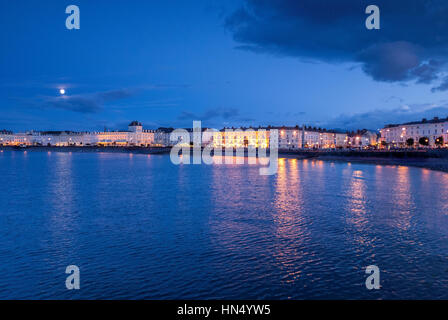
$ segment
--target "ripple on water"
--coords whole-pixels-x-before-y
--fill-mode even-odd
[[[259,176],[257,166],[173,166],[167,156],[129,156],[125,154],[50,154],[33,152],[24,157],[21,153],[4,152],[0,158],[0,175],[9,192],[0,192],[0,229],[2,236],[0,251],[0,298],[87,299],[323,299],[331,298],[342,299],[448,299],[448,174],[414,168],[286,160],[280,161],[277,176]],[[82,290],[72,293],[65,289],[65,266],[75,264],[81,268]],[[381,268],[382,289],[374,292],[365,289],[365,266],[376,264]]]

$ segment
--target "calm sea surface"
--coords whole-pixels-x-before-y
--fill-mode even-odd
[[[98,299],[321,299],[336,298],[349,299],[448,298],[448,174],[413,168],[280,159],[278,175],[260,177],[257,165],[172,165],[168,156],[147,155],[5,151],[0,153],[0,299]],[[81,290],[71,292],[65,288],[65,267],[74,264],[81,269]],[[381,289],[369,291],[365,287],[367,265],[377,265],[381,271]]]

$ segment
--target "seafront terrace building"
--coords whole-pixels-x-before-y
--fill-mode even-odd
[[[355,132],[352,132],[347,135],[347,139],[346,144],[347,144],[349,148],[358,148],[373,147],[377,147],[379,142],[378,135],[376,132],[370,131],[363,129],[365,130],[359,130]]]
[[[99,132],[92,134],[97,137],[98,141],[96,142],[98,145],[113,146],[149,146],[154,144],[155,140],[154,130],[143,130],[143,127],[141,123],[136,121],[132,121],[128,127],[128,131],[111,131]]]
[[[316,128],[312,128],[308,127],[303,130],[304,131],[303,135],[304,143],[303,147],[306,148],[320,149],[339,148],[345,147],[347,139],[347,134],[334,131],[329,131],[325,129]]]
[[[30,136],[32,145],[51,146],[76,146],[89,145],[86,142],[86,133],[73,132],[69,131],[47,131],[45,132],[31,132]]]
[[[14,146],[19,145],[29,145],[33,144],[32,136],[30,134],[24,133],[14,133],[6,131],[0,131],[0,145],[10,145]]]
[[[279,132],[279,149],[298,149],[302,148],[303,142],[303,133],[301,129],[297,126],[295,127],[284,127],[268,128],[271,129],[277,129]]]
[[[106,146],[147,146],[154,145],[154,131],[150,130],[143,130],[142,124],[134,120],[128,127],[128,131],[115,131],[93,132],[50,131],[34,132],[22,133],[0,132],[0,145],[9,145],[13,146],[22,145],[59,146],[93,146],[97,145]]]
[[[436,117],[431,120],[423,119],[420,121],[412,122],[401,124],[393,124],[385,126],[384,128],[380,130],[382,143],[390,147],[427,147],[431,148],[438,147],[448,147],[448,118],[440,118]]]
[[[163,147],[164,146],[172,146],[174,142],[171,142],[170,138],[170,134],[174,131],[174,128],[160,128],[154,131],[154,145],[157,146]]]
[[[216,148],[269,148],[269,133],[267,130],[250,128],[226,128],[219,131],[215,131],[213,134],[213,146]]]
[[[343,133],[308,127],[275,127],[267,126],[269,127],[255,129],[253,128],[226,128],[214,133],[213,141],[215,147],[223,147],[240,148],[244,147],[261,148],[269,148],[271,143],[270,130],[274,129],[278,130],[278,148],[284,150],[293,150],[307,148],[319,149],[336,148],[340,148],[344,147],[347,141],[347,134]]]
[[[192,128],[176,129],[177,133],[176,134],[172,134],[175,129],[173,128],[167,128],[161,127],[154,131],[154,145],[157,146],[168,147],[176,145],[192,145],[194,142],[194,132]],[[215,133],[211,132],[204,135],[205,131],[210,130],[207,128],[201,128],[201,146],[205,146],[212,142],[214,134]]]
[[[341,148],[345,146],[347,135],[348,134],[339,132],[318,128],[307,127],[305,126],[301,127],[295,126],[297,127],[283,127],[277,128],[279,131],[279,149],[286,149],[290,150],[307,148],[316,149],[322,149]]]
[[[202,128],[202,134],[201,145],[205,146],[211,143],[214,147],[229,148],[271,148],[271,130],[276,129],[278,133],[278,148],[282,150],[315,149],[329,149],[351,147],[362,147],[376,144],[376,134],[365,130],[352,134],[305,126],[285,127],[275,127],[270,126],[255,128],[225,128],[219,131],[215,130],[204,135],[206,128]],[[128,126],[128,131],[79,132],[62,131],[33,132],[13,134],[6,131],[0,132],[0,144],[7,145],[30,145],[53,146],[155,146],[168,147],[184,143],[189,145],[193,144],[194,133],[192,128],[178,130],[182,133],[176,137],[172,137],[173,128],[160,128],[156,130],[144,130],[141,123],[134,121]]]

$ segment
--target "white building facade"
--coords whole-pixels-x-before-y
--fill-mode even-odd
[[[60,131],[35,132],[23,133],[0,133],[0,145],[7,145],[16,146],[21,145],[60,146],[93,146],[97,145],[106,146],[149,146],[154,145],[155,138],[154,131],[150,130],[143,130],[142,124],[134,120],[129,126],[127,131],[82,132]]]
[[[366,130],[362,130],[360,131],[354,132],[347,135],[347,140],[346,144],[347,144],[349,148],[357,148],[362,149],[367,148],[378,147],[379,140],[378,139],[378,134],[375,132]]]
[[[385,145],[392,147],[447,147],[448,137],[448,118],[441,119],[436,117],[431,120],[424,119],[419,122],[412,122],[403,124],[389,125],[380,130],[381,136],[381,142]]]

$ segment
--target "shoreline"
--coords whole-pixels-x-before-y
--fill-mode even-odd
[[[413,167],[423,169],[448,173],[448,159],[442,159],[430,158],[426,159],[410,158],[403,159],[371,158],[352,157],[330,156],[320,156],[310,158],[306,157],[296,158],[302,160],[319,161],[349,163],[364,164],[386,166],[400,166]]]
[[[69,152],[84,153],[124,153],[147,154],[164,154],[169,153],[171,148],[165,147],[112,147],[104,146],[106,147],[94,146],[84,146],[80,147],[76,146],[66,146],[62,147],[52,146],[28,146],[23,148],[19,147],[9,146],[0,146],[0,150],[16,151],[45,152],[60,152],[65,153]]]
[[[381,150],[369,151],[371,150],[363,151],[344,150],[342,151],[302,151],[296,152],[296,159],[305,160],[310,160],[334,162],[339,162],[365,164],[388,166],[402,166],[413,167],[448,173],[448,150],[438,149],[429,149],[427,150],[395,150],[389,151]],[[289,152],[287,158],[291,158]]]
[[[414,167],[448,173],[448,150],[440,150],[395,150],[391,151],[377,150],[373,151],[341,150],[322,151],[308,150],[301,150],[293,151],[279,150],[278,158],[318,161],[353,163],[376,165],[391,166],[401,166]],[[110,147],[88,146],[79,147],[73,146],[66,147],[46,146],[31,146],[24,148],[8,146],[0,146],[1,151],[60,152],[95,153],[123,153],[146,154],[170,154],[171,147]],[[246,151],[244,156],[248,157]]]

